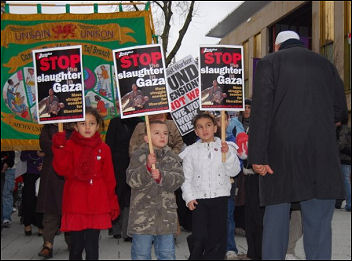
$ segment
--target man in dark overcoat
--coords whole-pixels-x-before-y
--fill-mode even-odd
[[[278,34],[275,44],[275,53],[268,55],[259,61],[257,65],[253,88],[252,112],[250,125],[251,133],[249,141],[249,161],[253,166],[254,171],[261,174],[259,192],[261,205],[265,206],[262,254],[262,259],[285,259],[288,241],[289,221],[289,214],[291,202],[300,202],[304,235],[304,247],[307,259],[331,259],[331,222],[334,210],[334,199],[344,197],[343,182],[341,172],[334,124],[347,118],[347,107],[343,83],[334,65],[322,56],[305,48],[297,33],[290,31],[285,31]]]

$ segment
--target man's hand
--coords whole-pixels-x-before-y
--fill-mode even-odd
[[[199,204],[198,203],[196,200],[195,200],[190,200],[192,201],[188,202],[187,207],[192,211],[197,208],[194,206]]]
[[[274,173],[270,166],[268,165],[262,165],[254,164],[253,163],[252,168],[254,171],[255,172],[262,176],[265,176],[267,173],[272,174]]]

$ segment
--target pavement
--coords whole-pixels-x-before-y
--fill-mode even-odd
[[[38,236],[36,228],[33,226],[33,236],[24,236],[24,226],[20,223],[20,219],[15,211],[12,216],[13,222],[9,228],[3,228],[1,232],[1,260],[39,260],[43,259],[37,255],[40,250],[43,243],[42,237]],[[347,212],[343,209],[335,209],[332,224],[332,260],[351,260],[351,212]],[[103,260],[131,260],[130,254],[131,242],[126,242],[122,239],[116,239],[108,235],[108,230],[103,230],[101,233],[99,247],[100,247],[99,258]],[[69,252],[65,243],[63,233],[55,237],[53,256],[52,260],[59,260],[68,259]],[[183,231],[176,239],[176,260],[182,260],[188,259],[189,253],[186,238],[190,233]],[[246,239],[242,236],[236,235],[235,239],[239,253],[246,253],[247,249]],[[296,255],[299,259],[304,260],[305,256],[303,248],[303,239],[301,238],[296,245]],[[154,255],[152,259],[156,259]]]

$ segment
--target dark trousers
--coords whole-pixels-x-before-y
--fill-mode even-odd
[[[70,250],[69,259],[72,260],[82,260],[82,253],[84,249],[86,253],[86,260],[98,260],[99,258],[99,240],[100,230],[92,229],[85,229],[87,230],[77,231],[71,231],[70,234]]]
[[[61,216],[54,214],[44,213],[43,216],[43,234],[44,244],[45,242],[49,242],[54,245],[54,238],[60,227],[60,224]],[[65,241],[69,249],[70,247],[70,232],[65,232],[64,235]]]
[[[37,197],[35,195],[35,184],[36,180],[40,177],[39,174],[35,174],[27,173],[23,175],[23,179],[24,185],[22,193],[22,210],[23,222],[25,226],[34,225],[38,227],[39,228],[43,228],[43,214],[41,213],[37,213],[36,210]]]
[[[203,259],[208,260],[223,260],[226,252],[227,234],[227,213],[228,197],[218,197],[220,198],[204,199],[197,199],[198,204],[192,214],[192,247],[190,255],[191,260]]]
[[[300,202],[302,216],[303,232],[304,230],[303,239],[304,248],[307,260],[331,260],[332,237],[331,224],[334,211],[335,200],[323,200],[313,199]],[[270,205],[266,206],[264,218],[264,222],[262,254],[263,259],[268,260],[280,259],[284,261],[287,250],[289,235],[290,203],[281,203],[283,204]]]
[[[246,203],[245,204],[245,223],[246,237],[248,248],[247,253],[247,257],[256,260],[261,260],[262,246],[263,222],[265,207],[260,207],[259,198],[259,176],[256,174],[253,175],[246,175],[245,178]]]

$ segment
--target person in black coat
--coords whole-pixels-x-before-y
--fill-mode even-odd
[[[42,169],[40,172],[40,182],[36,208],[36,212],[43,213],[43,237],[44,243],[42,248],[38,255],[47,258],[51,258],[53,255],[53,248],[55,235],[58,233],[60,226],[62,210],[62,197],[64,185],[64,178],[57,175],[52,164],[53,159],[52,146],[52,137],[58,130],[57,124],[45,124],[41,131],[39,139],[40,148],[45,153]],[[68,140],[72,132],[72,124],[64,124],[64,128],[66,133],[66,137]],[[65,232],[65,241],[69,248],[69,237],[68,232]]]
[[[119,117],[115,117],[110,121],[106,135],[106,143],[111,149],[113,163],[117,186],[116,187],[116,193],[118,197],[119,204],[121,211],[121,215],[113,222],[113,226],[110,232],[115,238],[123,237],[127,241],[131,239],[127,235],[127,229],[129,209],[130,202],[131,190],[129,186],[126,182],[126,171],[129,165],[130,158],[129,157],[129,142],[133,132],[137,124],[143,120],[137,117],[122,119]]]
[[[347,107],[343,83],[334,65],[322,56],[305,48],[297,33],[290,31],[279,32],[276,40],[275,53],[267,55],[258,62],[254,79],[251,120],[250,124],[251,136],[249,140],[249,161],[256,172],[260,174],[260,203],[265,206],[262,254],[262,259],[284,259],[287,250],[289,219],[289,213],[291,202],[300,202],[304,234],[304,246],[307,259],[331,259],[331,222],[334,210],[335,199],[344,196],[343,182],[340,167],[335,131],[335,122],[343,122],[347,117]]]

